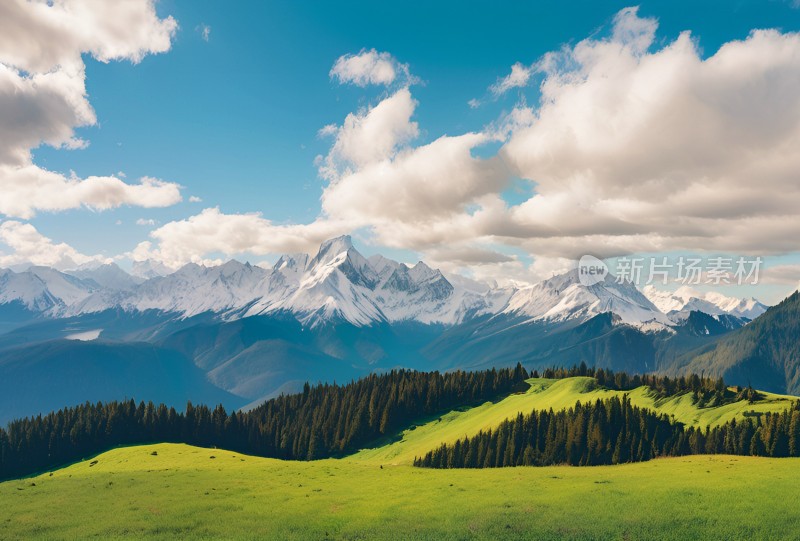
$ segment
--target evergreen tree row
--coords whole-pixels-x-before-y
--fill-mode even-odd
[[[626,395],[588,404],[577,403],[573,409],[558,411],[537,411],[505,421],[498,427],[438,448],[414,460],[414,466],[436,468],[479,468],[530,465],[598,465],[645,461],[655,457],[697,454],[729,454],[774,457],[800,456],[800,401],[782,413],[767,413],[762,416],[754,415],[739,421],[735,419],[719,427],[702,429],[671,422],[668,417],[632,405]]]
[[[700,407],[714,407],[742,400],[747,400],[752,403],[764,397],[751,387],[744,388],[737,386],[735,390],[729,390],[722,377],[712,378],[694,374],[672,377],[654,374],[632,375],[601,368],[589,367],[584,363],[570,368],[548,368],[539,373],[535,369],[531,376],[552,379],[562,379],[572,377],[594,377],[600,387],[621,391],[630,390],[643,386],[647,386],[662,398],[688,393],[693,394],[693,402]]]
[[[301,393],[279,396],[248,412],[228,412],[221,406],[213,408],[188,404],[184,413],[162,405],[132,401],[86,404],[41,416],[11,422],[6,430],[0,429],[0,479],[16,477],[55,467],[99,453],[116,446],[157,442],[176,442],[209,447],[214,446],[265,457],[306,460],[342,455],[359,449],[384,436],[393,434],[424,417],[499,398],[512,392],[525,390],[528,373],[520,364],[514,368],[473,372],[458,371],[446,373],[399,370],[372,376],[344,385],[329,384],[305,385]]]

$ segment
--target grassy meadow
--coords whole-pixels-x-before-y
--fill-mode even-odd
[[[546,408],[567,408],[576,402],[606,398],[620,392],[597,389],[589,377],[559,380],[531,379],[529,391],[463,411],[454,411],[419,424],[378,448],[364,450],[350,457],[309,462],[288,462],[178,444],[159,444],[120,448],[37,477],[0,483],[0,540],[59,539],[676,539],[796,539],[800,533],[800,459],[774,459],[718,455],[661,459],[623,466],[435,470],[410,467],[413,458],[439,445],[496,425],[516,413]],[[645,387],[627,392],[635,404],[669,414],[679,421],[700,426],[725,422],[734,416],[787,409],[793,397],[774,395],[752,405],[744,402],[699,410],[686,395],[658,401]]]
[[[174,444],[160,444],[117,449],[53,473],[0,484],[0,537],[7,539],[389,539],[793,539],[800,530],[800,459],[771,459],[729,456],[672,458],[622,466],[519,468],[472,470],[428,470],[406,466],[379,466],[350,459],[307,462],[287,462]]]

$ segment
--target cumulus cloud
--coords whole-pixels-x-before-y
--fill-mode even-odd
[[[4,244],[12,249],[12,253],[7,254],[0,250],[0,268],[25,263],[29,263],[63,269],[73,268],[86,263],[94,261],[105,263],[112,260],[98,255],[90,256],[82,254],[72,247],[65,243],[55,243],[49,238],[39,233],[32,224],[9,220],[0,224],[0,244]]]
[[[124,59],[137,63],[146,55],[168,51],[177,26],[175,19],[157,17],[153,0],[129,0],[111,3],[100,0],[62,0],[53,2],[10,0],[0,3],[0,188],[3,192],[0,213],[13,217],[30,218],[38,210],[59,210],[84,206],[101,209],[123,205],[160,206],[171,205],[180,200],[179,186],[143,177],[138,184],[126,184],[116,176],[68,177],[43,169],[32,163],[31,150],[43,143],[57,148],[78,149],[89,144],[75,135],[75,128],[97,124],[97,119],[88,99],[85,84],[85,69],[81,56],[88,53],[101,62]]]
[[[390,158],[397,151],[398,147],[417,137],[419,132],[417,123],[410,120],[418,103],[412,97],[408,88],[403,88],[380,102],[372,108],[348,115],[341,126],[330,125],[323,127],[319,134],[336,137],[328,155],[323,159],[319,174],[325,179],[332,180],[370,164]]]
[[[352,224],[320,221],[305,225],[277,225],[257,214],[224,214],[217,208],[207,208],[198,214],[183,220],[170,222],[151,232],[150,237],[154,240],[141,243],[127,256],[136,261],[155,259],[173,268],[188,262],[203,263],[208,261],[209,254],[219,253],[229,256],[241,253],[260,255],[291,252],[312,252],[326,239],[352,231]]]
[[[657,21],[639,17],[635,8],[619,12],[609,38],[585,40],[549,59],[541,88],[541,104],[528,115],[530,123],[516,126],[500,154],[519,176],[535,181],[537,194],[509,213],[521,233],[514,242],[537,254],[577,256],[593,249],[607,254],[681,249],[720,250],[748,253],[797,250],[800,157],[794,150],[800,142],[800,96],[794,90],[800,82],[800,35],[772,30],[754,30],[747,39],[725,43],[716,53],[704,59],[688,31],[662,48],[651,52]],[[529,234],[539,227],[544,234]]]
[[[30,72],[45,73],[59,66],[79,64],[81,53],[89,53],[98,61],[127,60],[139,62],[148,54],[169,51],[171,39],[177,29],[177,22],[171,17],[160,19],[156,14],[154,0],[127,0],[111,3],[104,0],[5,0],[0,6],[0,62]]]
[[[408,65],[399,63],[392,55],[386,52],[379,52],[374,49],[368,50],[364,49],[357,54],[349,54],[339,57],[334,64],[329,74],[331,78],[336,80],[341,84],[352,84],[362,87],[369,85],[381,85],[388,86],[400,78],[404,84],[413,83],[414,79],[410,74]]]
[[[484,133],[470,133],[452,137],[444,136],[416,147],[411,144],[420,131],[412,118],[417,104],[406,87],[386,97],[373,107],[348,115],[343,124],[324,130],[334,138],[328,156],[319,159],[319,175],[328,181],[322,196],[322,214],[311,224],[277,225],[257,214],[223,214],[217,209],[208,209],[187,219],[166,224],[151,233],[152,240],[141,244],[132,255],[138,259],[155,258],[174,266],[190,261],[200,262],[209,254],[217,252],[229,255],[245,252],[259,255],[290,251],[315,251],[320,242],[334,236],[364,228],[376,243],[403,248],[433,246],[445,239],[471,238],[476,227],[472,222],[481,220],[483,206],[491,203],[483,197],[498,191],[507,183],[508,171],[499,159],[482,159],[471,155],[474,149],[492,140],[492,136]]]
[[[372,162],[333,180],[323,193],[322,206],[327,216],[353,221],[376,231],[381,242],[394,246],[419,248],[439,242],[439,237],[454,237],[471,232],[463,226],[480,218],[481,198],[499,190],[507,183],[508,174],[502,162],[496,159],[483,159],[472,156],[473,149],[489,141],[489,136],[481,133],[469,133],[454,137],[443,136],[426,145],[401,151],[391,158]]]
[[[83,207],[95,210],[105,210],[124,205],[140,206],[148,208],[169,206],[181,200],[179,185],[144,176],[137,184],[129,184],[114,176],[91,176],[84,179],[73,176],[69,177],[31,165],[17,167],[0,165],[0,185],[3,191],[3,196],[0,200],[0,214],[28,219],[34,216],[37,211],[58,211]]]
[[[514,88],[518,88],[527,86],[531,77],[535,71],[534,67],[525,66],[520,63],[516,63],[512,66],[510,74],[498,80],[495,84],[490,87],[490,90],[496,97]]]

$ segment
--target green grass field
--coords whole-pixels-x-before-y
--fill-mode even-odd
[[[121,448],[98,456],[94,467],[88,460],[48,475],[0,484],[0,538],[10,539],[337,539],[796,539],[800,528],[800,459],[766,459],[724,456],[663,459],[625,466],[520,468],[477,470],[426,470],[407,466],[383,467],[347,459],[310,462],[286,462],[173,444]]]
[[[560,380],[532,379],[528,392],[461,412],[451,412],[403,433],[401,439],[338,461],[290,462],[242,455],[234,452],[172,444],[120,448],[43,476],[0,483],[0,539],[464,539],[796,539],[800,533],[800,459],[773,459],[726,456],[702,456],[662,459],[623,466],[519,468],[472,470],[431,470],[410,467],[410,460],[444,442],[494,426],[507,417],[536,408],[562,408],[618,393],[594,388],[589,377]],[[633,402],[672,415],[681,422],[698,425],[721,423],[747,412],[781,411],[794,398],[772,395],[757,404],[739,403],[712,409],[697,409],[686,396],[656,402],[646,388],[628,392]]]

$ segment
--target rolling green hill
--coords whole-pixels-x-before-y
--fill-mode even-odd
[[[407,464],[412,462],[415,456],[421,456],[443,443],[452,443],[464,436],[472,436],[482,430],[495,427],[508,418],[537,409],[564,409],[574,405],[577,401],[586,402],[627,394],[633,404],[668,415],[678,422],[699,427],[719,425],[746,414],[784,411],[797,397],[764,393],[764,399],[752,404],[741,401],[714,408],[699,408],[693,404],[691,395],[687,394],[660,399],[647,387],[640,387],[631,391],[616,391],[598,388],[594,379],[587,377],[575,377],[557,380],[540,378],[527,380],[531,386],[526,393],[512,395],[496,403],[488,402],[480,406],[462,411],[454,411],[403,432],[401,439],[378,448],[363,450],[352,459],[373,463]]]
[[[349,459],[306,462],[287,462],[174,444],[120,448],[54,473],[0,484],[0,535],[4,540],[55,539],[489,539],[791,539],[800,524],[800,510],[794,503],[800,495],[800,459],[771,459],[727,456],[671,458],[621,466],[518,468],[479,470],[429,470],[407,466],[385,467]]]

